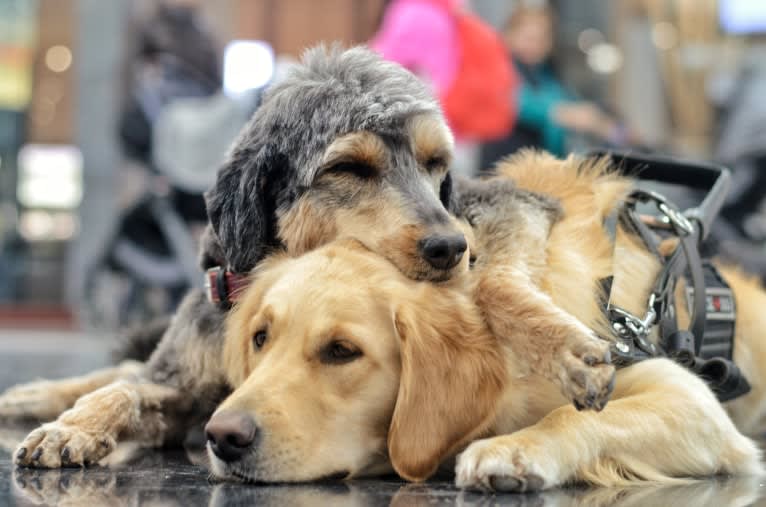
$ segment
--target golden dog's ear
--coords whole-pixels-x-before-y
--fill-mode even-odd
[[[425,285],[415,299],[397,309],[395,317],[396,328],[401,342],[401,375],[399,389],[388,437],[388,449],[392,465],[399,475],[408,480],[421,481],[433,474],[440,462],[479,433],[485,430],[495,414],[495,406],[505,383],[505,364],[503,354],[493,336],[489,333],[472,301],[460,294]]]

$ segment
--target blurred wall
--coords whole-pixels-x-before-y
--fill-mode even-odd
[[[238,37],[262,39],[269,41],[274,48],[276,54],[287,54],[298,56],[304,48],[321,40],[338,40],[348,43],[364,42],[374,33],[382,4],[382,0],[324,0],[320,2],[313,0],[248,0],[237,2],[236,6],[238,14],[234,32]]]
[[[34,65],[34,79],[32,100],[29,111],[28,142],[37,143],[74,143],[73,128],[76,105],[75,92],[75,75],[71,57],[76,35],[76,0],[44,0],[39,2],[38,17],[39,29],[37,33],[38,56]],[[67,50],[70,56],[67,63]]]
[[[378,0],[218,0],[196,2],[203,13],[206,21],[216,33],[220,34],[222,45],[232,39],[258,39],[268,41],[273,47],[276,54],[285,54],[298,57],[303,49],[320,41],[340,40],[346,43],[361,43],[369,39],[375,31],[384,1]],[[131,4],[132,15],[140,17],[149,14],[156,4],[156,0],[134,0]]]

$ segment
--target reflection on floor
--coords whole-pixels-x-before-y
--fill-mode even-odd
[[[713,506],[717,507],[732,506],[766,505],[763,500],[757,500],[765,493],[757,480],[715,479],[684,486],[614,490],[565,489],[530,495],[485,495],[457,490],[448,482],[431,482],[421,485],[409,485],[395,479],[355,481],[339,483],[296,485],[267,485],[217,484],[209,481],[204,467],[198,462],[204,455],[199,453],[136,451],[124,450],[124,462],[107,467],[97,467],[85,470],[75,469],[51,470],[11,469],[8,452],[0,452],[0,504],[21,506],[42,505],[99,506],[246,506],[359,506],[496,505],[549,507],[578,506],[586,507],[611,506]],[[2,491],[6,484],[9,491]]]
[[[592,489],[570,488],[529,495],[485,495],[457,490],[448,482],[435,481],[420,485],[407,484],[395,478],[334,483],[297,485],[251,485],[210,482],[205,466],[205,454],[200,450],[153,451],[140,449],[129,444],[120,446],[106,464],[88,469],[41,470],[15,468],[11,463],[11,451],[32,427],[0,423],[0,506],[31,506],[35,505],[143,507],[170,506],[311,506],[420,506],[441,505],[492,506],[496,505],[553,507],[576,506],[661,506],[684,507],[766,506],[766,488],[760,480],[714,478],[682,486],[623,489]],[[0,391],[11,384],[40,377],[52,378],[82,373],[107,363],[108,344],[88,337],[29,333],[0,333]]]

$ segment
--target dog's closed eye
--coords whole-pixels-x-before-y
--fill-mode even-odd
[[[325,364],[344,364],[355,360],[363,355],[361,350],[350,342],[343,340],[333,340],[324,346],[319,353],[320,361]]]
[[[426,170],[430,172],[438,171],[447,167],[447,161],[445,157],[439,156],[432,156],[425,161],[424,165]]]
[[[374,167],[363,162],[353,161],[345,161],[334,164],[326,169],[324,172],[335,174],[350,174],[361,179],[369,179],[375,176],[377,172]]]

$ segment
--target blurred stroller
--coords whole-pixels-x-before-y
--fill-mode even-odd
[[[138,199],[122,213],[112,237],[94,266],[89,270],[85,283],[86,306],[83,317],[86,323],[97,328],[122,329],[145,323],[155,317],[170,314],[187,289],[200,284],[201,276],[196,259],[198,238],[207,220],[202,193],[214,183],[217,166],[256,105],[254,100],[233,101],[221,93],[222,81],[218,56],[211,36],[201,28],[193,9],[169,4],[159,6],[155,17],[140,31],[137,55],[132,67],[132,81],[119,126],[120,141],[127,157],[139,163],[146,174],[148,183]]]

